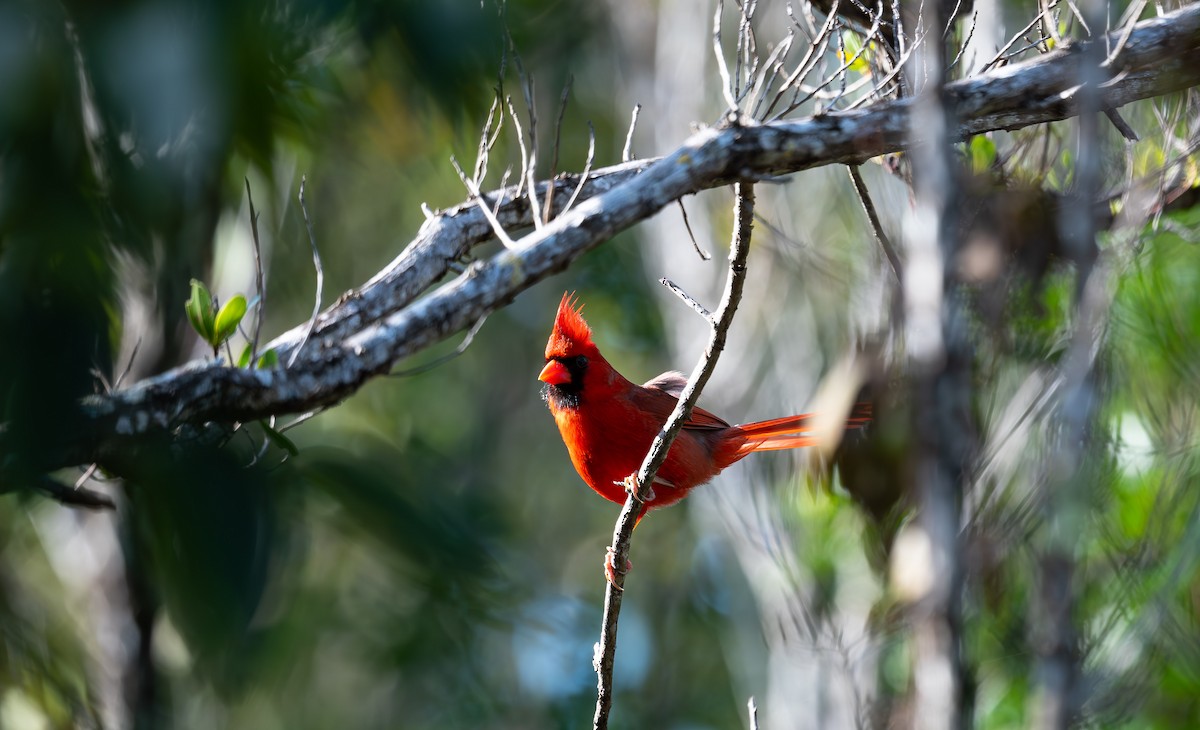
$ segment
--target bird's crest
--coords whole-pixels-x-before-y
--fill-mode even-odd
[[[580,354],[580,350],[593,348],[591,329],[581,315],[583,305],[569,292],[563,295],[559,305],[553,329],[546,348],[546,358],[563,357],[575,354]]]

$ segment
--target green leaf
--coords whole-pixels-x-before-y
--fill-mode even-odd
[[[267,421],[262,420],[258,422],[262,428],[266,436],[275,446],[288,452],[291,456],[295,457],[299,455],[298,447],[287,437],[281,432],[270,426]]]
[[[990,169],[996,159],[997,153],[994,142],[987,135],[977,135],[970,140],[969,147],[972,170],[976,173],[982,173]]]
[[[211,295],[203,283],[195,279],[191,279],[191,295],[185,306],[188,319],[195,331],[208,343],[215,346],[214,337],[215,331],[212,301]]]
[[[260,369],[265,369],[273,367],[278,364],[278,353],[272,348],[263,353],[258,359],[257,367]]]
[[[247,309],[247,303],[244,296],[239,294],[234,296],[222,306],[216,317],[215,326],[215,341],[211,342],[215,346],[221,344],[231,336],[236,330]]]
[[[278,363],[278,355],[274,349],[269,349],[258,357],[255,367],[259,369],[265,369],[273,367]],[[245,368],[249,366],[251,355],[251,343],[247,343],[239,356],[237,363],[237,367]]]
[[[862,42],[857,34],[847,31],[843,35],[843,44],[844,52],[839,53],[840,59],[843,63],[850,63],[849,70],[862,74],[868,74],[870,70],[869,65],[863,53],[864,47]]]

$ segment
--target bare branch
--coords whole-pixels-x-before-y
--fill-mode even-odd
[[[1117,109],[1108,109],[1104,111],[1106,117],[1124,138],[1129,141],[1134,142],[1139,141],[1139,136],[1120,114]]]
[[[474,324],[454,351],[432,361],[410,369],[388,373],[389,377],[409,377],[425,373],[453,360],[463,354],[471,344],[487,318],[486,314]]]
[[[132,349],[125,367],[112,384],[112,390],[119,390],[122,383],[132,370],[135,361],[142,342],[142,337],[139,336]]]
[[[561,139],[561,131],[570,92],[573,82],[573,76],[569,76],[564,86],[560,100],[559,112],[556,119],[554,141],[552,149],[552,156],[550,168],[548,172],[548,178],[553,178],[557,168],[559,156]],[[553,206],[553,197],[554,189],[551,185],[547,190],[543,223],[548,223]]]
[[[852,165],[847,167],[851,179],[876,238],[890,265],[898,283],[903,281],[903,267],[898,255],[882,226],[873,203],[857,166]]]
[[[115,509],[115,504],[107,495],[79,486],[69,487],[45,475],[39,475],[33,481],[33,487],[54,499],[66,505],[91,509]]]
[[[455,157],[451,155],[450,161],[461,181],[467,189],[472,199],[477,205],[485,217],[497,239],[507,248],[515,248],[515,243],[503,228],[495,214],[487,204],[474,180],[467,177]]]
[[[635,104],[631,113],[631,118],[622,153],[622,162],[627,162],[631,161],[633,153],[633,139],[637,123],[641,108],[641,103]]]
[[[262,264],[261,249],[258,226],[258,214],[254,207],[249,180],[245,177],[245,181],[249,210],[255,266],[255,279],[258,303],[256,308],[253,335],[251,342],[250,361],[252,368],[257,361],[258,355],[258,347],[262,324],[265,316],[265,281]]]
[[[527,192],[533,212],[532,222],[537,229],[543,228],[540,205],[537,195],[535,182],[537,154],[534,134],[530,133],[531,142],[535,146],[527,151],[519,119],[510,96],[507,101],[510,117],[517,129],[517,136],[522,162],[521,179],[518,184],[518,191],[523,183],[528,185]],[[536,125],[536,118],[531,106],[530,111],[531,125]]]
[[[628,558],[633,528],[642,509],[646,491],[666,458],[670,447],[692,410],[715,367],[739,303],[744,285],[753,217],[754,195],[752,184],[738,182],[736,186],[735,228],[729,258],[730,264],[725,290],[712,327],[706,351],[695,367],[669,419],[653,442],[635,478],[633,488],[619,516],[614,531],[611,556],[614,565],[623,566]],[[612,675],[619,615],[623,592],[624,576],[618,572],[606,588],[604,616],[598,654],[595,661],[598,677],[598,696],[594,724],[596,730],[607,728],[612,699]]]
[[[977,26],[978,14],[977,9],[972,15],[967,36],[963,41],[956,56],[947,68],[947,72],[953,70],[959,63],[970,44]]]
[[[696,252],[702,260],[706,261],[711,260],[711,254],[702,248],[699,244],[694,232],[691,227],[686,208],[682,199],[676,201],[681,213],[685,228]]]
[[[1005,59],[1009,57],[1008,55],[1013,46],[1043,21],[1047,13],[1056,6],[1060,0],[1052,0],[1049,3],[1044,5],[1041,12],[1033,19],[1020,31],[1011,38],[1005,46],[1001,48],[989,62],[983,66],[982,71],[986,71],[999,64]]]
[[[712,313],[674,282],[664,277],[659,279],[659,282],[675,294],[690,307],[703,317],[710,325],[714,322]]]
[[[721,38],[721,18],[723,10],[723,0],[718,0],[714,14],[713,25],[713,47],[721,82],[721,89],[729,111],[736,111],[738,107],[736,102],[733,83],[724,55]]]
[[[575,203],[587,180],[593,164],[595,151],[595,128],[589,120],[588,124],[589,134],[589,145],[587,155],[583,172],[580,174],[578,183],[567,202],[562,212],[564,213],[570,210]],[[552,193],[548,193],[548,198]]]
[[[307,209],[305,198],[306,176],[302,176],[299,190],[298,197],[312,250],[314,267],[316,271],[316,290],[314,298],[314,308],[304,336],[300,343],[292,352],[287,364],[289,369],[294,365],[299,354],[315,328],[321,305],[323,294],[324,273],[311,222]]]
[[[798,86],[812,69],[823,54],[828,45],[829,38],[837,25],[837,10],[840,0],[834,0],[832,8],[817,36],[813,41],[805,55],[781,86],[763,114],[763,118],[769,118],[776,105],[780,102],[787,91],[794,86]],[[783,117],[784,111],[772,118],[777,119]]]
[[[490,152],[498,140],[503,126],[504,113],[501,104],[501,98],[499,88],[490,107],[485,123],[481,131],[479,143],[477,149],[476,162],[472,177],[477,185],[482,184],[487,174],[490,156]]]

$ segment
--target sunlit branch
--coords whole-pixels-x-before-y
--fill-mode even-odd
[[[610,558],[613,565],[624,566],[628,558],[631,536],[649,487],[666,458],[671,445],[686,421],[715,368],[738,306],[744,286],[753,218],[754,197],[753,186],[749,183],[736,183],[735,227],[729,257],[729,270],[723,295],[715,316],[709,320],[712,325],[705,353],[695,367],[662,431],[655,438],[631,485],[631,490],[615,526]],[[624,575],[618,571],[606,587],[604,616],[597,656],[594,661],[598,677],[598,694],[594,725],[595,730],[607,729],[612,700],[612,674],[616,648],[617,628],[623,593]]]

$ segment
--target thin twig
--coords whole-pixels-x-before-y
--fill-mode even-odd
[[[477,184],[481,184],[486,177],[490,156],[490,152],[498,139],[503,126],[504,113],[501,104],[500,90],[497,88],[497,93],[492,102],[484,125],[481,131],[479,144],[477,150],[476,162],[472,177]]]
[[[594,159],[595,147],[595,131],[592,123],[589,119],[588,123],[589,135],[589,144],[587,156],[584,169],[579,178],[578,183],[562,212],[564,214],[569,211],[576,201],[586,182],[590,173]]]
[[[733,91],[733,86],[728,67],[723,52],[721,38],[721,19],[723,8],[723,0],[718,0],[714,15],[713,46],[721,81],[721,90],[728,106],[728,110],[736,112],[738,108]]]
[[[1104,113],[1111,123],[1126,140],[1133,142],[1139,141],[1139,137],[1137,133],[1119,113],[1117,109],[1106,109]]]
[[[541,218],[541,207],[537,197],[535,184],[536,148],[531,151],[527,150],[520,121],[510,96],[507,101],[510,116],[517,129],[517,135],[522,162],[521,179],[518,183],[518,192],[523,184],[528,186],[527,193],[530,201],[535,229],[541,229],[543,225]],[[531,110],[531,119],[536,119]],[[531,131],[530,138],[533,143],[533,135]]]
[[[1011,38],[1005,46],[1000,49],[991,60],[980,69],[980,73],[986,72],[991,68],[1007,58],[1007,54],[1014,45],[1031,31],[1041,22],[1046,14],[1058,4],[1059,0],[1053,0],[1044,7],[1041,12],[1020,31]]]
[[[631,161],[633,153],[632,143],[641,107],[641,103],[636,103],[632,109],[630,122],[625,141],[622,153],[622,162],[627,162]]]
[[[533,76],[525,72],[520,56],[514,51],[514,61],[517,68],[523,94],[527,109],[529,124],[529,160],[526,170],[528,181],[528,193],[532,207],[533,219],[536,228],[540,229],[542,225],[541,205],[537,197],[536,191],[537,165],[539,145],[538,124],[536,102],[535,80]]]
[[[505,195],[506,190],[512,171],[512,166],[508,165],[503,172],[498,186],[494,205],[492,209],[492,214],[498,217],[506,196]]]
[[[757,0],[735,0],[739,10],[739,23],[736,62],[733,95],[739,102],[750,90],[751,82],[757,71],[759,60],[755,36],[753,30],[753,19],[757,6]]]
[[[875,207],[859,171],[859,165],[848,165],[847,169],[860,201],[871,225],[875,236],[891,266],[897,282],[903,282],[903,269],[901,261],[894,247],[882,226]]]
[[[32,486],[65,505],[95,509],[115,509],[115,503],[105,494],[81,487],[71,488],[45,475],[39,475],[33,479]]]
[[[309,238],[312,250],[314,266],[316,271],[316,289],[314,307],[306,332],[298,345],[293,351],[288,361],[287,368],[292,366],[311,335],[316,324],[320,310],[323,294],[324,272],[313,229],[305,200],[306,176],[302,175],[298,197]]]
[[[506,100],[506,104],[511,118],[516,128],[516,135],[520,151],[521,165],[521,171],[517,179],[517,189],[513,198],[521,197],[527,178],[527,169],[529,160],[529,156],[525,145],[523,128],[517,115],[510,95]]]
[[[870,100],[872,96],[880,92],[894,78],[899,76],[902,82],[907,86],[906,75],[902,73],[910,58],[922,45],[925,35],[921,28],[917,28],[917,35],[889,73],[875,85],[872,91],[846,106],[840,111],[849,111],[865,104]]]
[[[669,449],[689,415],[716,366],[744,288],[754,205],[754,192],[752,183],[741,182],[736,184],[735,229],[730,249],[729,275],[704,356],[698,362],[671,415],[663,429],[655,438],[636,476],[635,485],[624,505],[615,527],[611,549],[612,564],[618,566],[613,582],[607,584],[603,624],[594,663],[598,676],[598,696],[593,730],[607,729],[612,700],[612,678],[618,621],[623,592],[624,576],[619,570],[627,561],[633,528],[641,511],[648,488],[666,458]]]
[[[829,37],[838,23],[837,12],[841,0],[834,0],[828,15],[817,36],[813,41],[805,55],[780,87],[771,102],[763,113],[764,118],[769,117],[777,104],[781,101],[785,93],[794,85],[799,85],[812,69],[817,61],[824,55],[824,50],[827,46]],[[787,112],[782,112],[773,118],[778,119]],[[793,16],[793,23],[799,27]]]
[[[1126,45],[1137,23],[1136,22],[1148,0],[1138,0],[1130,9],[1131,15],[1130,19],[1126,24],[1123,32],[1116,45],[1107,56],[1106,60],[1101,65],[1102,68],[1110,68],[1115,62]],[[1136,11],[1132,9],[1136,7]]]
[[[972,15],[972,19],[969,27],[967,36],[962,43],[956,56],[947,68],[947,72],[951,71],[961,60],[970,44],[977,26],[978,14],[978,9]]]
[[[761,109],[768,97],[769,90],[779,76],[784,67],[784,60],[790,51],[796,36],[794,31],[789,29],[787,35],[773,50],[765,62],[750,92],[746,107],[752,109],[754,118],[761,120]]]
[[[455,350],[432,361],[409,369],[387,373],[391,377],[408,377],[422,374],[442,365],[462,355],[468,348],[486,320],[488,315],[484,315],[472,326]]]
[[[573,83],[573,76],[568,76],[561,95],[559,110],[556,120],[554,142],[552,148],[552,156],[550,168],[548,172],[547,179],[552,181],[556,173],[559,157],[561,138],[561,131],[571,88]],[[553,197],[555,186],[551,183],[547,189],[543,221],[545,223],[549,222],[553,205]]]
[[[836,71],[828,75],[813,89],[804,97],[798,101],[794,100],[781,114],[787,114],[794,110],[813,97],[821,90],[831,85],[834,80],[840,79],[842,84],[841,92],[825,107],[830,110],[833,105],[845,92],[845,72],[860,59],[870,46],[869,41],[865,41],[852,58],[845,60]],[[877,36],[882,16],[882,4],[879,4],[880,12],[875,15],[875,19],[868,33],[868,39]],[[838,34],[839,54],[844,59],[846,54],[843,45],[842,34]]]
[[[680,209],[684,224],[695,250],[702,260],[706,261],[711,260],[711,254],[705,250],[701,248],[691,226],[682,198],[676,201]]]
[[[694,298],[670,279],[664,277],[659,279],[659,282],[675,294],[690,307],[703,317],[710,325],[714,323],[712,313]]]
[[[142,342],[142,338],[140,334],[132,349],[124,369],[112,384],[112,390],[119,390],[124,379],[128,376],[131,371]]]
[[[98,468],[98,464],[93,461],[85,470],[73,485],[73,489],[79,489],[91,478]]]
[[[284,433],[306,422],[312,418],[328,410],[330,406],[324,406],[301,414],[288,423],[281,426],[276,429],[279,433]]]
[[[276,422],[276,416],[270,416],[270,417],[259,422],[260,427],[264,427],[264,436],[260,445],[250,432],[249,428],[244,428],[244,424],[239,423],[235,427],[235,436],[239,433],[245,437],[251,447],[257,449],[248,462],[242,468],[251,468],[257,465],[265,455],[269,449],[272,442],[270,438],[266,437],[265,432],[267,428],[273,429]]]
[[[460,179],[487,220],[497,238],[506,248],[511,249],[515,247],[515,243],[504,230],[497,217],[487,204],[475,182],[467,177],[455,157],[451,154],[450,161]]]
[[[747,703],[747,706],[749,718],[749,730],[758,730],[759,726],[758,722],[757,707],[754,696],[750,696]]]
[[[250,183],[247,176],[245,181],[250,218],[256,275],[256,285],[258,300],[253,335],[251,342],[251,353],[250,362],[252,367],[257,362],[259,338],[264,317],[265,305],[265,280],[262,263],[258,223],[258,214],[255,209],[252,199]]]

